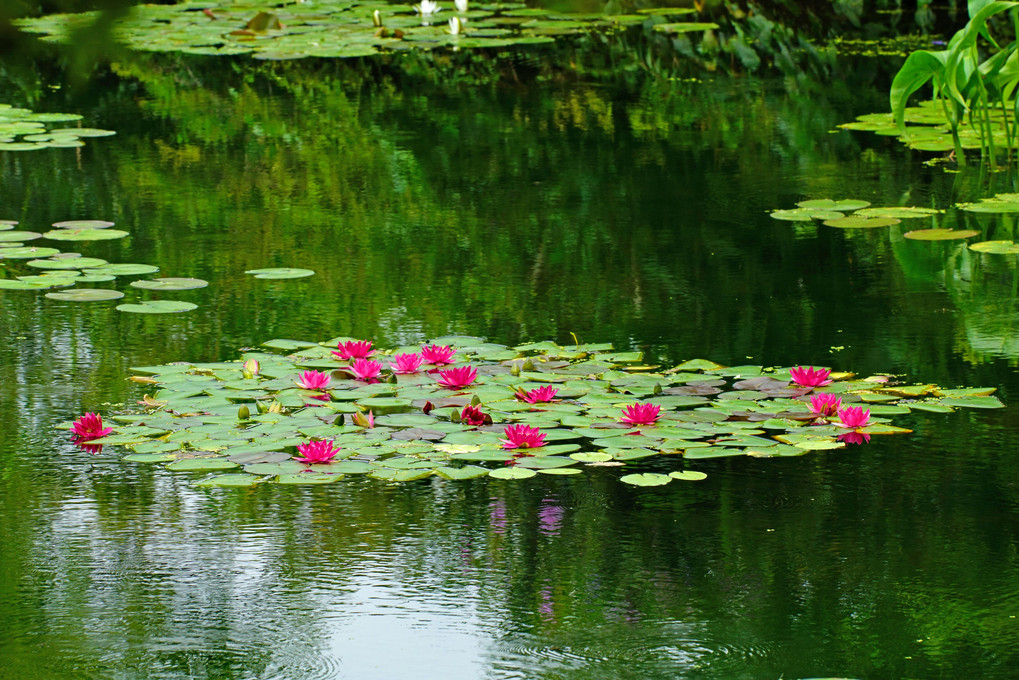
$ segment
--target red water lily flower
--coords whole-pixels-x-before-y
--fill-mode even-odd
[[[527,448],[537,448],[545,445],[545,434],[540,432],[538,428],[520,424],[522,425],[512,425],[504,427],[504,434],[506,438],[498,440],[502,443],[502,448],[506,449]]]
[[[326,388],[330,381],[330,377],[328,373],[311,370],[307,370],[302,373],[299,380],[294,382],[300,387],[311,390],[322,390]]]
[[[854,429],[864,427],[868,424],[870,411],[861,407],[846,407],[838,410],[838,415],[840,422],[840,426]]]
[[[475,380],[477,376],[477,370],[468,366],[462,366],[439,371],[438,383],[444,387],[451,389],[461,389],[471,385]]]
[[[485,414],[477,407],[466,405],[463,409],[460,415],[461,423],[475,427],[480,426],[485,424]]]
[[[343,360],[360,359],[368,358],[375,353],[372,349],[372,341],[348,341],[338,343],[338,351],[332,351],[334,355]]]
[[[619,421],[632,426],[649,425],[654,425],[656,421],[660,418],[660,406],[638,402],[623,408],[623,416]]]
[[[811,395],[810,400],[809,410],[820,417],[832,417],[836,415],[842,403],[842,399],[831,393],[818,393]]]
[[[455,350],[449,346],[442,346],[433,344],[429,346],[423,345],[421,351],[421,355],[424,361],[431,364],[436,365],[450,364],[454,363],[451,357],[455,354]]]
[[[334,446],[334,440],[323,440],[321,441],[311,441],[296,448],[303,456],[295,458],[296,460],[310,464],[329,463],[333,457],[340,453],[340,448]]]
[[[424,360],[418,353],[408,353],[406,354],[398,354],[394,356],[395,362],[390,362],[390,366],[395,374],[413,374],[418,372],[420,367]]]
[[[354,360],[349,369],[357,379],[370,383],[378,382],[377,377],[381,371],[382,367],[381,363],[363,358],[359,358]]]
[[[96,413],[86,413],[73,423],[72,430],[75,437],[85,441],[103,437],[113,431],[113,428],[104,428],[101,416]]]
[[[833,381],[829,379],[830,374],[830,370],[826,369],[816,369],[812,366],[808,369],[802,366],[790,369],[790,375],[793,382],[803,387],[817,387],[827,385]]]
[[[545,385],[528,391],[519,390],[513,394],[517,399],[531,404],[538,403],[545,403],[552,402],[559,390],[549,385]]]

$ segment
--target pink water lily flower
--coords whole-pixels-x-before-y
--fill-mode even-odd
[[[820,417],[832,417],[836,415],[842,403],[841,398],[831,393],[818,393],[811,395],[810,400],[809,410]]]
[[[460,415],[461,423],[475,427],[484,425],[486,421],[486,415],[477,407],[466,405],[463,409]]]
[[[352,421],[357,426],[369,429],[374,428],[374,418],[373,413],[370,409],[367,413],[357,412],[352,415]]]
[[[532,404],[537,403],[545,403],[552,402],[559,391],[550,385],[546,385],[527,391],[521,389],[514,393],[516,399]]]
[[[546,435],[540,432],[538,428],[525,425],[511,425],[504,428],[504,434],[506,438],[498,440],[502,443],[502,448],[506,449],[527,448],[537,448],[545,445],[544,439]]]
[[[623,408],[623,416],[619,421],[632,426],[649,425],[653,425],[660,417],[660,406],[638,402]]]
[[[449,346],[442,346],[433,344],[429,346],[423,345],[421,351],[421,355],[424,361],[430,364],[437,365],[450,364],[454,363],[451,357],[455,354],[455,350]]]
[[[838,436],[837,439],[848,444],[861,445],[870,441],[870,435],[867,433],[860,433],[855,431],[844,434]]]
[[[864,427],[868,424],[870,411],[861,407],[846,407],[838,410],[838,416],[840,421],[840,426],[854,429]]]
[[[72,430],[75,437],[84,441],[103,437],[113,431],[113,428],[104,428],[101,416],[96,413],[86,413],[73,423]]]
[[[438,383],[442,386],[451,389],[461,389],[471,385],[475,380],[477,376],[477,370],[468,366],[462,366],[439,371]]]
[[[246,378],[252,378],[258,375],[260,370],[260,363],[255,359],[247,359],[242,365],[242,375]]]
[[[794,383],[803,387],[817,387],[827,385],[833,381],[829,379],[830,374],[830,370],[826,369],[816,369],[812,366],[808,369],[802,366],[790,369],[790,375]]]
[[[300,387],[311,390],[322,390],[326,389],[330,382],[330,377],[328,373],[311,370],[307,370],[302,373],[299,380],[294,382]]]
[[[381,371],[382,367],[381,363],[363,358],[359,358],[354,360],[349,369],[357,379],[371,383],[378,382],[377,377]]]
[[[394,356],[395,362],[390,362],[390,366],[395,374],[416,374],[423,362],[423,358],[418,353],[407,353],[405,354],[398,354]]]
[[[296,457],[296,460],[310,464],[330,463],[333,457],[340,453],[340,448],[334,446],[334,440],[323,440],[321,441],[311,441],[302,445],[298,445],[297,449],[303,455],[300,457]]]
[[[372,349],[372,341],[348,341],[338,343],[338,351],[332,351],[334,355],[343,360],[360,359],[368,358],[375,353]]]

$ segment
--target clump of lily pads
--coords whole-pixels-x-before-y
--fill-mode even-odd
[[[140,411],[113,416],[112,433],[91,419],[74,430],[95,433],[88,446],[118,445],[130,449],[126,462],[165,464],[168,470],[198,474],[194,483],[204,486],[247,486],[266,483],[321,484],[361,475],[388,482],[406,482],[433,477],[455,480],[475,478],[524,479],[540,475],[575,475],[590,467],[623,467],[622,482],[645,487],[705,478],[704,472],[690,468],[707,459],[738,457],[785,457],[867,443],[873,435],[905,434],[911,430],[891,424],[891,417],[917,411],[947,413],[957,408],[1001,408],[992,388],[944,389],[932,384],[906,385],[882,375],[863,378],[814,367],[723,366],[707,360],[690,360],[669,368],[644,365],[641,352],[615,351],[611,345],[540,342],[510,347],[472,337],[450,336],[425,345],[379,350],[368,341],[339,337],[323,343],[288,340],[270,340],[263,351],[246,353],[241,362],[181,363],[136,368],[134,380],[154,390],[140,401]]]
[[[469,3],[464,0],[446,3],[426,0],[412,6],[369,0],[320,0],[307,4],[276,0],[253,5],[223,0],[173,5],[137,5],[114,23],[114,38],[134,49],[208,55],[250,54],[259,59],[279,60],[312,57],[362,57],[390,51],[508,47],[552,43],[556,37],[612,30],[649,21],[649,15],[640,13],[611,15],[561,14],[548,9],[527,7],[524,3]],[[98,12],[61,14],[18,20],[21,30],[45,34],[48,41],[67,42],[74,31],[96,22]],[[693,22],[686,24],[664,24],[658,29],[670,33],[711,30],[715,24]],[[666,14],[681,15],[691,12],[688,8],[675,8]]]
[[[14,107],[9,104],[0,104],[0,151],[30,151],[51,148],[72,148],[84,146],[84,138],[115,135],[114,131],[93,128],[75,127],[65,127],[66,124],[83,120],[80,114],[54,113],[35,113],[28,109]]]

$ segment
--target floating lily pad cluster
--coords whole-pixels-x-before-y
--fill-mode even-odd
[[[434,341],[455,350],[448,369],[422,362],[421,347],[405,347],[374,356],[383,372],[362,370],[365,359],[340,359],[332,348],[350,346],[348,338],[323,343],[276,339],[263,344],[269,351],[244,354],[244,363],[179,363],[134,368],[136,381],[156,388],[140,402],[147,411],[114,416],[115,431],[89,442],[90,446],[117,445],[131,449],[126,462],[164,464],[171,471],[204,473],[195,480],[198,485],[245,486],[262,483],[329,483],[358,474],[393,483],[436,477],[457,480],[486,476],[501,479],[578,474],[587,466],[641,467],[621,477],[624,482],[644,486],[703,478],[703,473],[686,468],[695,461],[726,457],[787,457],[863,442],[875,435],[911,432],[889,423],[888,418],[916,411],[947,413],[958,407],[1000,408],[993,388],[943,389],[933,385],[901,385],[882,375],[860,380],[849,374],[831,374],[832,383],[808,388],[791,383],[790,369],[767,369],[760,366],[722,366],[706,360],[690,360],[668,369],[643,365],[641,352],[616,351],[608,344],[560,346],[549,341],[510,347],[456,335]],[[809,410],[808,397],[825,393],[870,409],[866,425],[850,430]],[[307,464],[291,456],[311,442],[328,442],[340,451],[329,463]],[[509,448],[512,429],[527,430],[531,448]],[[637,425],[625,422],[624,411],[654,416]]]
[[[920,218],[938,218],[946,211],[932,208],[914,207],[870,207],[870,202],[853,199],[835,200],[826,198],[800,201],[796,208],[775,210],[769,213],[772,218],[785,221],[802,222],[822,221],[827,226],[850,229],[890,227],[900,223],[904,220]],[[1019,193],[1003,193],[971,203],[958,203],[954,207],[966,212],[981,214],[1002,214],[1019,213]],[[934,227],[906,231],[903,235],[907,239],[930,241],[962,240],[978,236],[983,232],[976,229],[959,229]],[[1010,240],[986,240],[968,244],[969,249],[978,252],[997,254],[1019,254],[1019,245]]]
[[[209,55],[251,54],[258,59],[291,59],[307,57],[363,57],[384,51],[427,50],[439,47],[460,48],[489,48],[550,43],[556,37],[594,31],[604,31],[649,21],[649,13],[615,15],[593,14],[563,14],[518,3],[437,3],[427,0],[413,6],[366,0],[319,0],[304,3],[275,1],[256,3],[215,0],[183,2],[175,5],[138,5],[116,23],[114,37],[133,49]],[[98,16],[94,13],[53,15],[17,21],[22,30],[46,34],[48,39],[64,43],[75,30],[90,25]],[[708,30],[717,26],[707,23],[689,22],[662,25],[660,30],[670,33]],[[687,7],[665,12],[677,16],[691,12]]]
[[[771,217],[778,220],[806,222],[819,220],[828,226],[845,229],[863,229],[888,227],[899,224],[905,219],[929,218],[945,211],[936,209],[919,207],[870,207],[870,202],[853,199],[836,200],[828,199],[813,199],[797,203],[797,208],[776,210],[770,213]],[[970,238],[980,233],[974,230],[957,230],[933,228],[908,231],[903,235],[907,238],[919,240],[946,240]]]
[[[879,135],[895,137],[910,148],[921,151],[942,153],[954,151],[951,129],[940,102],[925,101],[905,109],[905,133],[897,126],[892,113],[872,113],[858,116],[855,121],[838,125],[840,129],[872,132]],[[1008,113],[1003,115],[1000,108],[996,107],[990,111],[991,140],[999,148],[1008,148],[1009,139],[1006,133],[1006,123],[1010,128],[1014,123],[1014,114]],[[980,131],[970,123],[970,118],[966,117],[959,125],[959,138],[963,149],[974,150],[982,148]],[[980,122],[984,116],[975,110],[972,121]],[[1013,105],[1009,101],[1006,108],[1010,113]]]
[[[30,241],[41,239],[78,242],[117,239],[129,236],[127,231],[111,228],[115,223],[101,220],[75,220],[54,223],[52,230],[43,233],[18,230],[16,221],[0,220],[0,264],[5,271],[23,268],[25,272],[12,278],[0,278],[0,290],[48,290],[46,297],[57,300],[72,302],[89,302],[111,300],[125,297],[122,291],[103,288],[81,287],[87,284],[111,282],[120,276],[136,276],[157,273],[159,268],[150,264],[110,263],[101,258],[87,257],[75,252],[62,252],[56,248],[24,245]],[[158,278],[153,280],[139,280],[129,283],[134,288],[162,291],[195,289],[207,286],[207,281],[191,278]],[[161,313],[186,311],[198,307],[192,303],[168,300],[158,300],[118,305],[117,310],[128,312]]]
[[[77,114],[55,113],[35,113],[28,109],[12,107],[8,104],[0,104],[0,151],[29,151],[50,148],[69,148],[84,146],[83,138],[115,135],[114,131],[93,128],[75,127],[66,127],[65,124],[81,120],[82,116]]]

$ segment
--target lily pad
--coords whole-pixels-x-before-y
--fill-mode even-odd
[[[261,279],[291,279],[311,276],[315,274],[314,270],[298,268],[268,268],[264,269],[249,270],[244,273],[251,274],[256,278]]]
[[[900,223],[900,220],[896,218],[876,217],[865,217],[858,212],[853,215],[837,219],[825,220],[824,224],[828,226],[848,229],[871,228],[888,227]]]
[[[130,234],[126,230],[105,229],[62,229],[52,230],[44,233],[43,237],[51,240],[68,241],[85,241],[108,240],[123,238]]]
[[[1007,240],[995,240],[993,241],[985,241],[969,244],[969,249],[979,252],[994,254],[1019,254],[1019,245]]]
[[[70,270],[97,267],[107,264],[107,261],[99,258],[83,257],[76,258],[44,259],[31,260],[24,264],[28,266],[41,269],[52,270]]]
[[[81,230],[104,229],[114,226],[114,222],[99,220],[72,220],[53,223],[52,226],[57,228]]]
[[[260,483],[264,478],[253,475],[240,473],[234,473],[230,474],[224,474],[195,482],[195,486],[245,487],[254,485]]]
[[[526,479],[537,475],[536,470],[517,467],[505,467],[492,470],[489,472],[489,476],[497,479],[514,480]]]
[[[46,293],[47,298],[64,301],[79,302],[85,302],[111,300],[121,298],[125,295],[119,291],[107,289],[99,289],[84,288],[80,289],[71,289],[54,292]]]
[[[160,268],[152,265],[129,263],[113,263],[87,269],[83,273],[90,274],[120,276],[128,276],[149,274],[158,272]]]
[[[0,231],[0,243],[7,242],[23,242],[37,239],[42,237],[44,235],[37,232],[25,231],[14,231],[8,230],[6,231]]]
[[[181,301],[165,300],[154,300],[152,301],[145,301],[138,303],[129,303],[116,306],[119,311],[133,313],[153,314],[174,313],[190,311],[197,308],[196,304]]]
[[[689,481],[698,481],[706,479],[708,477],[705,473],[697,471],[674,471],[668,475],[674,479]]]
[[[972,230],[934,229],[925,229],[905,232],[904,237],[908,239],[934,241],[964,239],[979,235],[980,231]]]
[[[625,475],[619,479],[620,481],[627,484],[646,487],[653,486],[661,486],[670,483],[673,478],[669,475],[654,473],[637,473]]]
[[[907,207],[870,207],[858,210],[853,215],[857,216],[875,218],[894,218],[898,220],[928,217],[945,211],[931,208],[905,206]]]
[[[23,246],[25,247],[4,248],[0,249],[0,259],[20,259],[43,258],[59,253],[59,249],[45,247],[41,247]]]
[[[182,278],[169,277],[150,280],[133,281],[129,285],[136,288],[152,290],[181,290],[196,289],[205,287],[209,284],[205,280],[193,278]]]

